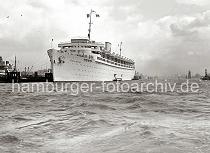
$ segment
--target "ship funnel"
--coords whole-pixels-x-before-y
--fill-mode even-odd
[[[105,50],[111,52],[111,43],[109,42],[105,42]]]

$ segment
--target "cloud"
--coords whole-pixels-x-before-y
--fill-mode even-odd
[[[209,0],[177,0],[178,3],[186,4],[195,5],[203,6],[208,5],[210,4]]]
[[[209,10],[200,14],[193,16],[171,16],[165,17],[157,21],[157,23],[161,28],[159,35],[163,35],[161,33],[168,34],[160,40],[158,35],[156,38],[159,39],[158,44],[153,46],[153,48],[156,52],[146,63],[142,69],[147,72],[152,74],[163,75],[167,75],[179,73],[186,73],[190,69],[195,73],[201,73],[205,67],[210,68],[209,63],[209,59],[210,55],[209,50],[210,45],[209,44],[210,39],[209,35],[210,33],[210,29]]]

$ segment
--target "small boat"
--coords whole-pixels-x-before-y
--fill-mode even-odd
[[[207,69],[205,69],[205,76],[201,77],[201,80],[210,80],[210,76],[208,74]]]

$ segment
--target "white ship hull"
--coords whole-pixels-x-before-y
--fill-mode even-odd
[[[112,81],[116,79],[128,80],[132,80],[135,74],[135,69],[133,68],[124,68],[119,66],[115,66],[102,61],[98,61],[96,57],[95,58],[91,60],[74,54],[66,53],[58,51],[58,50],[51,49],[47,51],[50,58],[52,71],[53,73],[53,77],[54,81]],[[58,61],[59,57],[62,57],[62,62]]]

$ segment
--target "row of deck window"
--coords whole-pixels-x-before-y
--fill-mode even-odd
[[[94,54],[98,53],[96,54],[101,54],[102,58],[100,57],[96,57],[100,60],[105,61],[108,63],[118,65],[118,64],[121,65],[125,65],[125,67],[134,67],[133,64],[134,63],[130,63],[123,60],[121,60],[109,55],[102,52],[97,52]],[[82,50],[77,50],[78,53],[77,56],[88,58],[88,56],[86,55],[84,55],[84,51]],[[89,59],[93,59],[93,56],[89,55]],[[72,52],[76,52],[76,50],[69,50]],[[59,52],[63,52],[62,50]],[[64,51],[67,52],[67,50]],[[94,52],[93,50],[92,52]]]
[[[132,65],[126,64],[128,63],[125,64],[112,61],[111,61],[107,59],[107,60],[103,58],[99,57],[97,57],[97,59],[108,63],[116,65],[130,68],[134,68],[134,66]]]
[[[101,46],[97,47],[99,46],[63,46],[62,49],[71,48],[89,48],[103,50],[105,48]]]

